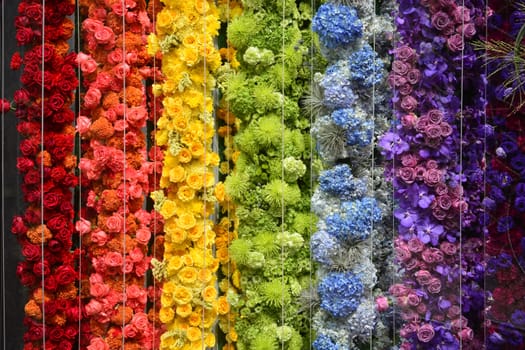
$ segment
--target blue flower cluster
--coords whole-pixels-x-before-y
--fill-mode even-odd
[[[347,69],[341,65],[335,64],[328,68],[320,82],[320,86],[324,88],[324,95],[323,102],[327,107],[335,109],[342,108],[346,108],[352,105],[356,101],[357,97],[352,88],[352,82],[350,79]]]
[[[363,295],[363,285],[359,276],[349,272],[332,272],[323,279],[319,285],[318,290],[321,300],[321,307],[330,314],[335,317],[347,317],[356,310],[360,303]]]
[[[363,180],[354,178],[351,172],[350,167],[346,164],[341,164],[322,172],[319,178],[320,186],[321,190],[331,195],[339,197],[343,199],[348,199],[361,195],[366,192],[366,182]]]
[[[335,253],[339,246],[339,242],[334,237],[329,235],[326,231],[318,231],[312,235],[310,242],[312,257],[315,261],[325,265],[330,265],[332,262],[332,257]]]
[[[340,350],[340,348],[330,337],[323,334],[320,334],[315,340],[312,345],[315,350]]]
[[[351,75],[351,79],[358,83],[363,87],[369,88],[376,84],[380,83],[384,77],[383,70],[384,65],[382,60],[378,56],[376,52],[366,43],[361,49],[351,54],[349,58],[349,62]]]
[[[327,3],[320,6],[312,21],[312,30],[318,34],[321,42],[327,49],[333,49],[348,45],[353,43],[363,35],[362,24],[355,9],[349,7],[344,5],[338,5]]]
[[[372,141],[374,126],[373,120],[366,120],[361,116],[356,113],[354,109],[348,108],[343,109],[338,109],[331,113],[331,117],[334,123],[345,130],[346,144],[350,146],[357,146],[364,147],[369,145]]]
[[[345,244],[349,243],[353,244],[365,240],[370,236],[373,226],[373,224],[381,220],[381,212],[375,199],[370,197],[366,197],[358,200],[342,202],[342,213],[328,216],[325,221],[327,226],[327,233],[336,238]]]

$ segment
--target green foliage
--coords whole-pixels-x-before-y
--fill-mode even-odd
[[[232,241],[229,247],[229,252],[231,257],[237,264],[242,265],[247,265],[249,260],[252,247],[252,243],[248,240],[241,238],[239,238]]]
[[[282,165],[284,168],[284,178],[286,182],[290,183],[294,183],[306,173],[306,165],[300,160],[292,157],[288,157],[282,160]]]
[[[256,235],[253,239],[254,247],[255,245],[256,250],[262,253],[266,256],[273,256],[277,254],[280,250],[278,243],[277,245],[275,234],[268,232],[262,232]]]
[[[224,183],[225,185],[226,193],[234,200],[241,200],[243,196],[248,190],[250,185],[249,178],[246,174],[236,172],[227,177]]]
[[[291,296],[289,291],[289,287],[285,284],[283,284],[281,279],[274,279],[268,282],[262,283],[258,289],[263,302],[267,305],[271,307],[277,307],[281,308],[283,305],[287,305],[291,300]]]
[[[282,132],[282,128],[283,128],[280,117],[274,114],[270,114],[260,118],[256,122],[256,126],[254,129],[254,135],[259,143],[264,147],[277,146],[281,145],[283,137]]]
[[[243,52],[248,46],[252,44],[253,40],[261,29],[261,24],[257,18],[253,14],[247,13],[243,15],[237,17],[230,22],[227,29],[228,40],[231,42],[234,47]]]
[[[266,334],[261,333],[260,335],[259,333],[251,343],[251,349],[256,350],[279,350],[278,345],[276,339],[273,337],[269,336]]]
[[[244,120],[248,117],[255,113],[255,107],[252,86],[248,84],[246,77],[242,72],[237,74],[231,74],[228,80],[225,84],[225,98],[231,111],[238,117]]]
[[[276,92],[273,87],[265,83],[261,83],[256,85],[253,90],[255,102],[255,107],[258,114],[264,114],[273,110],[280,109],[281,101],[281,97],[280,93]]]
[[[281,209],[282,205],[287,206],[292,206],[301,199],[301,191],[297,185],[292,185],[288,184],[280,179],[275,179],[270,182],[264,186],[263,193],[263,197],[266,202],[272,207]]]

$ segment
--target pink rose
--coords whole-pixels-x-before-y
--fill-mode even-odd
[[[97,86],[100,89],[105,90],[109,88],[112,84],[113,78],[111,74],[107,72],[100,72],[97,76],[96,80],[93,84]]]
[[[413,88],[412,85],[408,84],[405,84],[399,87],[399,93],[404,96],[409,95],[413,92]]]
[[[410,335],[417,331],[418,327],[416,326],[418,325],[413,322],[412,322],[405,324],[400,330],[400,335],[405,338],[411,337],[410,336]]]
[[[414,154],[410,153],[406,153],[401,156],[401,164],[405,167],[414,167],[416,166],[418,161],[418,157]]]
[[[82,23],[82,28],[87,31],[93,33],[94,33],[101,30],[104,26],[102,22],[98,20],[90,19],[92,18],[86,18]]]
[[[128,123],[138,128],[142,128],[145,124],[148,115],[145,107],[141,106],[141,107],[128,108],[127,111],[127,119]]]
[[[417,336],[420,341],[426,343],[430,342],[434,336],[435,334],[433,327],[429,324],[425,324],[421,326],[420,326],[417,332]]]
[[[111,44],[114,42],[115,36],[113,31],[110,27],[104,26],[95,32],[94,35],[95,40],[100,44],[104,45]]]
[[[429,284],[432,278],[432,276],[429,271],[424,270],[420,270],[415,273],[415,277],[418,283],[423,286]]]
[[[425,315],[427,310],[427,308],[426,304],[422,303],[420,303],[416,308],[417,312],[422,315]]]
[[[430,124],[429,117],[426,115],[422,116],[417,120],[415,127],[418,132],[424,132],[427,127]]]
[[[123,333],[125,338],[133,338],[137,336],[137,330],[134,325],[130,324],[126,324],[123,329]]]
[[[113,72],[115,75],[119,80],[123,80],[130,75],[130,67],[128,64],[124,63],[121,63],[113,67]]]
[[[447,311],[447,316],[452,319],[460,315],[461,311],[460,307],[457,305],[452,305]]]
[[[122,255],[118,252],[108,252],[105,256],[104,258],[106,265],[113,267],[123,266],[123,259]]]
[[[135,217],[141,225],[147,226],[150,225],[151,219],[151,214],[145,210],[141,209],[134,213],[134,215]]]
[[[406,76],[407,82],[413,85],[417,84],[420,80],[421,76],[421,72],[417,69],[411,69],[407,74]]]
[[[410,184],[414,182],[415,178],[415,171],[413,168],[409,167],[404,167],[398,170],[398,177],[401,178],[402,181],[408,184]]]
[[[134,51],[132,52],[128,52],[126,55],[126,63],[132,65],[136,63],[138,59],[138,56],[136,52]]]
[[[408,112],[412,112],[417,107],[418,103],[416,99],[414,97],[410,96],[406,96],[401,100],[401,104],[400,105],[402,109]]]
[[[126,294],[128,298],[132,299],[139,298],[143,292],[140,287],[136,286],[138,285],[133,284],[133,285],[127,287],[126,290]]]
[[[126,259],[123,267],[122,268],[123,273],[128,274],[129,274],[133,271],[134,265],[134,264],[130,259]]]
[[[441,131],[441,135],[444,137],[447,137],[451,135],[453,130],[452,131],[452,127],[448,123],[444,122],[440,124]]]
[[[112,65],[116,65],[122,63],[123,63],[124,59],[123,52],[121,48],[116,48],[116,49],[110,52],[107,56],[108,63],[109,63]]]
[[[459,318],[452,320],[451,325],[453,329],[459,330],[464,328],[467,327],[468,321],[464,316],[459,316]]]
[[[138,243],[145,245],[148,244],[149,241],[151,237],[151,233],[150,229],[145,228],[141,228],[136,231],[135,237]]]
[[[109,232],[113,233],[117,233],[122,231],[123,229],[123,218],[119,215],[114,214],[106,220],[106,226]]]
[[[419,261],[416,259],[410,259],[409,261],[405,263],[405,268],[409,271],[411,271],[417,268],[419,264]]]
[[[467,327],[463,329],[458,333],[459,338],[463,340],[467,340],[468,341],[473,339],[473,334],[474,336],[472,329],[468,327]]]
[[[387,298],[383,296],[380,296],[376,298],[376,308],[378,312],[383,312],[387,311],[389,307],[389,303]]]
[[[436,124],[436,125],[440,124],[443,119],[443,114],[440,110],[434,109],[427,112],[428,119],[431,124]]]
[[[87,348],[87,350],[108,350],[110,349],[109,346],[102,338],[97,337],[91,339],[90,344]]]
[[[415,306],[419,305],[421,301],[420,297],[416,294],[412,293],[410,293],[407,298],[408,300],[408,304],[411,306]]]
[[[392,65],[392,71],[397,74],[402,76],[406,75],[411,67],[410,65],[404,62],[399,60],[395,60]]]
[[[405,77],[395,74],[390,74],[388,78],[388,82],[391,87],[400,87],[407,83],[407,81]]]
[[[133,262],[137,262],[141,261],[144,257],[144,255],[141,249],[137,247],[135,247],[129,254],[129,256]]]
[[[442,179],[442,174],[440,170],[434,169],[428,169],[425,175],[424,181],[428,186],[433,187],[439,183]]]
[[[148,316],[143,312],[138,312],[134,314],[131,322],[138,330],[142,332],[148,329],[148,328],[150,324],[148,318]]]
[[[464,42],[461,34],[454,34],[447,39],[447,45],[450,50],[455,52],[464,50]]]
[[[103,231],[99,229],[97,229],[91,233],[91,240],[92,242],[98,244],[96,245],[102,246],[106,244],[108,239],[108,238],[107,234]]]
[[[446,35],[450,34],[453,29],[453,25],[451,19],[447,13],[440,11],[432,15],[431,20],[433,27],[440,31],[441,31]]]
[[[90,285],[90,294],[95,297],[97,298],[101,298],[105,296],[109,293],[110,290],[109,286],[103,283],[94,283]]]
[[[436,139],[440,138],[441,134],[441,127],[438,125],[433,125],[431,124],[426,127],[424,132],[429,138]]]
[[[83,136],[88,132],[91,125],[91,121],[90,118],[84,116],[80,116],[77,118],[77,122],[76,127],[78,133],[82,136]]]
[[[396,59],[399,59],[405,62],[411,62],[416,58],[416,54],[415,50],[410,47],[406,45],[403,45],[403,46],[396,48],[394,52]]]
[[[441,196],[439,196],[436,201],[439,207],[444,210],[448,210],[452,205],[452,201],[450,197],[451,196],[445,195]]]
[[[470,10],[467,8],[462,6],[458,6],[452,10],[452,17],[456,23],[460,24],[465,23],[470,21]]]
[[[411,252],[405,247],[401,247],[399,246],[395,248],[396,254],[397,259],[402,262],[404,262],[410,259],[411,257]]]
[[[103,306],[101,303],[94,299],[91,299],[90,301],[85,307],[86,312],[89,316],[97,314],[103,311]]]
[[[85,219],[81,218],[76,222],[75,227],[76,231],[77,231],[82,235],[83,235],[90,232],[91,230],[91,222]]]
[[[441,290],[441,281],[437,278],[432,278],[429,283],[427,287],[429,293],[436,294],[440,292]]]
[[[413,237],[415,238],[411,238],[407,243],[407,246],[410,251],[416,253],[423,251],[424,247],[424,245],[417,237]]]
[[[408,294],[409,290],[407,287],[401,284],[393,284],[389,289],[389,293],[397,297],[403,296]]]
[[[104,279],[102,275],[98,273],[93,273],[95,274],[91,274],[89,278],[89,282],[92,284],[99,283],[103,283]]]
[[[460,34],[464,35],[465,37],[470,39],[471,38],[476,34],[476,29],[474,24],[472,23],[467,23],[463,25],[459,25],[456,29],[456,31]]]
[[[84,107],[88,109],[92,109],[96,108],[99,104],[101,99],[102,94],[100,90],[96,88],[90,87],[84,96]]]
[[[440,244],[440,248],[444,253],[444,254],[452,256],[456,254],[457,250],[457,248],[455,244],[448,242],[443,242]]]
[[[413,127],[417,124],[417,121],[418,119],[416,115],[412,113],[408,113],[410,114],[406,114],[401,117],[401,122],[404,127],[412,128]]]

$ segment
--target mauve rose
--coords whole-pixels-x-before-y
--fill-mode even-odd
[[[424,179],[425,184],[426,184],[431,187],[433,187],[439,183],[442,179],[442,174],[440,170],[436,169],[428,169],[426,172]]]
[[[416,115],[412,113],[408,113],[410,114],[406,114],[401,117],[401,124],[406,127],[410,128],[415,126],[417,122],[418,119]]]
[[[410,184],[414,182],[415,178],[415,172],[413,168],[409,167],[404,167],[398,170],[398,175],[401,179],[403,181],[408,184]]]
[[[424,247],[424,245],[417,237],[413,237],[407,242],[407,246],[409,250],[410,251],[416,253],[423,251]]]
[[[396,73],[397,74],[402,76],[407,74],[410,68],[410,65],[404,62],[399,60],[395,60],[392,65],[392,71]]]
[[[438,205],[441,209],[446,210],[450,209],[451,205],[452,205],[452,201],[450,197],[451,196],[445,195],[441,196],[439,196],[436,201]]]
[[[470,17],[470,10],[467,8],[462,6],[458,6],[453,9],[452,14],[451,12],[452,17],[456,23],[461,24],[469,22],[471,18]]]
[[[433,27],[440,31],[449,31],[452,26],[452,22],[450,17],[449,16],[449,15],[442,11],[440,11],[432,15],[431,20]]]
[[[451,324],[452,328],[458,330],[462,329],[466,327],[468,323],[468,321],[465,317],[461,315],[460,317],[453,320],[452,320]]]
[[[415,50],[410,47],[406,45],[396,48],[394,52],[395,57],[405,62],[409,62],[413,61],[416,57],[416,53]]]
[[[455,244],[448,242],[442,242],[440,245],[440,249],[447,255],[453,255],[457,252],[457,248]]]
[[[431,124],[426,127],[424,132],[429,138],[436,139],[440,139],[441,133],[441,127],[438,125],[433,125]]]
[[[388,78],[388,82],[389,84],[392,88],[396,87],[397,88],[407,83],[407,81],[405,77],[395,74],[390,74]]]
[[[400,105],[402,109],[408,112],[412,112],[417,107],[418,103],[416,99],[414,97],[410,96],[406,96],[401,100],[401,104]]]
[[[418,313],[423,315],[426,314],[427,308],[426,304],[422,303],[420,303],[416,308],[416,309]]]
[[[423,116],[418,119],[417,120],[415,127],[418,132],[424,132],[428,126],[429,124],[429,120],[428,116]]]
[[[406,96],[411,94],[413,92],[413,88],[412,85],[408,84],[403,84],[405,85],[400,86],[398,91],[402,96]]]
[[[418,83],[421,77],[421,72],[417,69],[412,69],[407,73],[406,78],[406,79],[410,84],[414,85]]]
[[[408,302],[409,305],[414,306],[418,306],[421,301],[420,297],[416,294],[414,293],[410,293],[407,298]]]
[[[462,51],[464,47],[464,43],[463,40],[462,35],[458,34],[454,34],[447,39],[447,45],[451,51],[457,52],[458,51]]]
[[[440,292],[441,290],[441,281],[437,278],[432,278],[429,283],[427,287],[429,293],[436,294]]]
[[[460,339],[469,341],[473,339],[474,334],[472,329],[468,327],[466,327],[459,332],[458,335]]]
[[[433,248],[429,248],[430,253],[431,251],[433,261],[438,263],[443,261],[444,259],[444,255],[442,251],[440,249],[432,247]]]
[[[408,294],[409,290],[405,285],[399,284],[393,284],[389,289],[389,293],[396,297],[398,297],[403,296]]]
[[[466,23],[465,25],[461,25],[457,27],[456,31],[460,34],[464,35],[465,37],[470,39],[471,38],[476,34],[476,29],[474,24],[472,23]]]
[[[440,124],[441,130],[441,135],[445,137],[447,137],[451,135],[453,130],[452,129],[452,128],[448,123],[444,122]]]
[[[416,166],[415,170],[416,174],[416,179],[419,180],[423,180],[425,178],[427,170],[425,167],[421,166]]]
[[[427,116],[430,123],[438,125],[439,124],[440,124],[443,119],[444,115],[443,114],[440,110],[434,109],[429,111],[428,111],[426,115]]]
[[[465,201],[463,200],[461,201],[457,200],[459,201],[455,201],[452,203],[452,207],[456,209],[459,212],[464,213],[468,211],[468,203]]]
[[[423,260],[424,261],[428,263],[432,263],[435,262],[434,257],[431,250],[428,248],[422,252],[421,257]]]
[[[405,269],[409,271],[411,271],[415,269],[419,266],[419,261],[416,259],[411,259],[405,263]]]
[[[422,342],[427,343],[431,341],[435,334],[435,332],[431,324],[424,324],[418,328],[417,335],[418,339]]]
[[[403,166],[408,167],[415,167],[417,164],[417,156],[413,154],[409,153],[407,154],[403,154],[401,157],[401,162]]]
[[[383,312],[388,310],[389,306],[388,300],[387,298],[383,296],[380,296],[376,298],[376,308],[378,312]]]

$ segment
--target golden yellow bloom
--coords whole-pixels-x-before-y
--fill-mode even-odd
[[[190,150],[186,148],[184,148],[179,151],[178,158],[181,163],[186,163],[190,162],[192,158]]]
[[[195,327],[189,327],[186,332],[187,339],[193,342],[200,340],[202,336],[202,334],[199,328]]]
[[[177,304],[181,305],[183,304],[187,304],[191,301],[193,297],[191,292],[188,288],[181,286],[177,286],[174,293],[174,300],[175,300]]]
[[[194,265],[194,261],[192,255],[190,254],[186,254],[182,256],[182,260],[184,264],[184,265],[188,266],[192,266]]]
[[[186,179],[186,183],[192,188],[196,190],[198,190],[202,188],[204,181],[204,175],[201,173],[195,172],[189,173]]]
[[[230,329],[230,330],[227,335],[227,337],[226,337],[229,342],[236,342],[238,338],[238,335],[235,329]]]
[[[221,248],[216,251],[216,255],[220,263],[227,263],[229,260],[229,255],[228,248]]]
[[[214,193],[214,194],[217,199],[220,203],[223,202],[224,202],[226,193],[224,183],[220,182],[215,186]]]
[[[199,313],[199,309],[201,308],[197,308],[189,317],[188,319],[188,323],[192,326],[199,326],[201,322],[202,314],[202,308]]]
[[[171,256],[168,261],[167,270],[169,274],[173,274],[177,271],[183,267],[183,259],[179,256]]]
[[[204,145],[200,142],[192,142],[189,146],[190,151],[193,157],[197,158],[203,155],[204,153]]]
[[[162,218],[167,219],[171,217],[175,214],[176,208],[176,203],[170,200],[165,200],[160,211],[160,214],[164,217]]]
[[[178,197],[181,201],[186,202],[192,200],[195,196],[195,190],[185,185],[178,188],[177,195]]]
[[[159,317],[161,321],[161,322],[166,323],[170,322],[174,317],[175,315],[175,313],[172,308],[168,307],[162,307],[159,312]]]
[[[213,333],[207,332],[205,338],[205,345],[208,347],[214,347],[216,343],[216,339],[214,334]]]
[[[179,227],[177,227],[170,233],[169,237],[172,242],[177,244],[181,244],[186,240],[187,236],[187,232],[183,229]]]
[[[191,304],[183,304],[185,305],[181,305],[177,306],[176,310],[176,314],[181,317],[184,318],[188,317],[192,312],[192,308]]]
[[[165,308],[169,308],[173,306],[175,303],[175,301],[173,299],[173,298],[172,294],[165,293],[163,292],[161,296],[161,306]]]
[[[190,284],[194,283],[197,278],[197,272],[195,268],[187,266],[183,268],[178,272],[177,276],[182,283],[185,284]]]
[[[201,293],[201,295],[204,301],[208,303],[210,303],[216,299],[217,297],[217,291],[215,287],[213,286],[206,286]]]
[[[208,283],[213,280],[213,275],[211,270],[204,268],[203,268],[199,270],[198,277],[199,281],[200,281],[203,283]]]
[[[169,173],[170,181],[175,183],[183,181],[186,175],[184,167],[177,165],[170,169]]]
[[[241,289],[240,282],[240,272],[237,270],[235,270],[232,275],[232,282],[234,286],[238,289]]]

